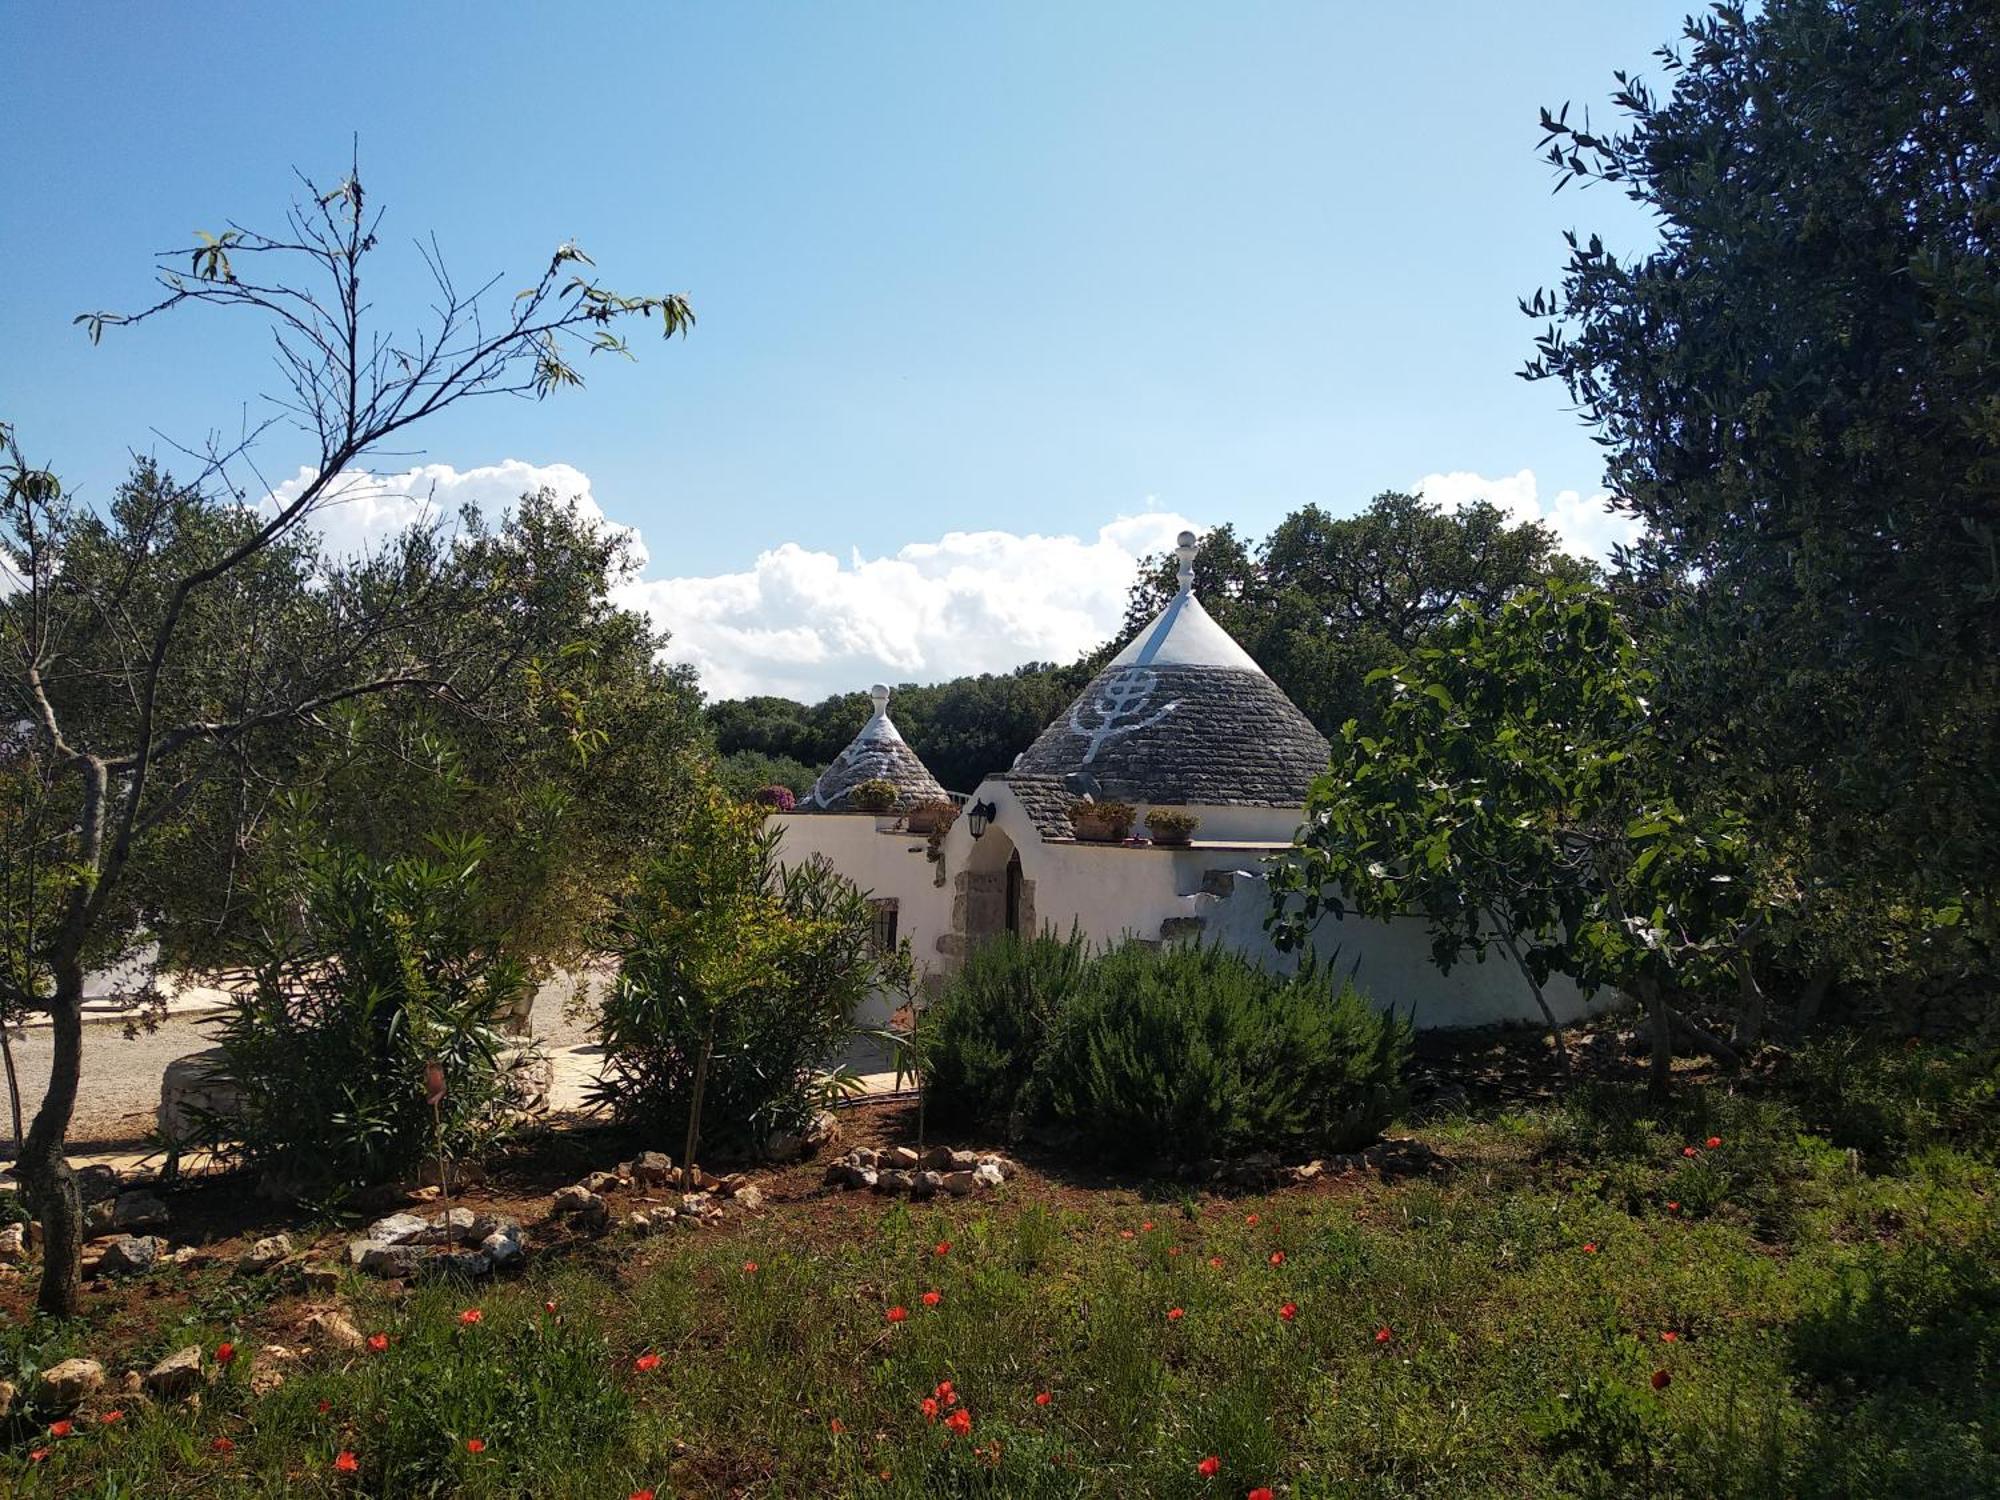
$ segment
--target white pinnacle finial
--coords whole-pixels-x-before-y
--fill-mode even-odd
[[[876,684],[871,689],[871,695],[874,705],[875,715],[880,716],[885,714],[887,705],[890,695],[890,690],[886,685]]]
[[[1183,593],[1191,590],[1193,579],[1193,563],[1198,550],[1195,532],[1185,530],[1178,533],[1176,553],[1178,560],[1178,586]]]

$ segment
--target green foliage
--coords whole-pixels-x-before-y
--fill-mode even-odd
[[[2000,33],[1989,7],[1952,0],[1775,0],[1761,7],[1717,6],[1688,19],[1678,45],[1659,52],[1672,89],[1665,96],[1621,72],[1612,128],[1544,110],[1544,146],[1561,182],[1603,181],[1647,209],[1649,252],[1622,256],[1594,234],[1571,234],[1560,288],[1522,304],[1545,327],[1526,376],[1560,381],[1608,454],[1608,488],[1647,531],[1630,562],[1665,705],[1682,741],[1708,743],[1711,775],[1756,824],[1758,841],[1794,862],[1830,957],[1869,974],[1884,919],[1926,911],[1979,927],[1989,991],[2000,930],[2000,607],[2000,362],[2000,275],[1992,185],[2000,166]]]
[[[1091,961],[1073,998],[1062,1008],[1034,1084],[1034,1097],[1050,1118],[1077,1131],[1086,1150],[1109,1159],[1186,1161],[1266,1150],[1297,1156],[1349,1150],[1374,1140],[1400,1107],[1410,1036],[1407,1025],[1380,1015],[1352,988],[1316,971],[1281,979],[1223,948],[1178,945],[1162,950],[1128,943]]]
[[[895,808],[900,794],[894,783],[884,778],[870,778],[859,783],[852,788],[849,795],[850,804],[859,810],[878,813],[887,813]]]
[[[814,768],[788,755],[772,755],[758,751],[737,749],[720,756],[716,769],[716,776],[727,791],[741,799],[751,799],[760,788],[772,785],[784,786],[798,798],[809,791],[818,775]]]
[[[1165,807],[1154,807],[1147,812],[1144,821],[1148,830],[1156,836],[1187,837],[1200,825],[1200,817],[1180,809]]]
[[[773,1131],[801,1129],[835,1086],[821,1070],[852,1032],[855,1009],[874,988],[906,979],[907,953],[875,953],[868,898],[820,858],[785,866],[777,857],[779,834],[765,828],[765,811],[712,786],[695,800],[644,868],[618,919],[615,942],[620,971],[602,1010],[600,1029],[607,1057],[592,1099],[623,1121],[678,1141],[692,1119],[737,1149],[756,1149]]]
[[[1381,1500],[1468,1496],[1777,1500],[1781,1497],[1990,1496],[2000,1485],[1994,1170],[1955,1156],[1860,1177],[1781,1100],[1702,1086],[1660,1108],[1629,1089],[1547,1111],[1442,1120],[1425,1131],[1462,1169],[1421,1184],[1350,1178],[1336,1191],[1150,1201],[1117,1184],[1085,1192],[1027,1170],[990,1196],[887,1205],[866,1196],[778,1204],[720,1230],[635,1243],[615,1276],[574,1258],[542,1257],[516,1282],[405,1293],[360,1280],[348,1289],[355,1324],[389,1339],[379,1355],[306,1350],[267,1398],[248,1391],[249,1351],[296,1316],[288,1299],[264,1311],[204,1292],[244,1282],[225,1265],[174,1272],[194,1303],[150,1332],[47,1319],[0,1320],[0,1373],[23,1393],[0,1429],[0,1490],[10,1495],[196,1497],[460,1494],[485,1500],[719,1493],[1087,1500],[1361,1492]],[[226,1337],[245,1352],[191,1404],[123,1403],[125,1419],[52,1439],[33,1373],[74,1354],[139,1364],[190,1342],[211,1350]],[[1771,1142],[1804,1135],[1784,1181],[1799,1210],[1775,1243],[1727,1197],[1698,1222],[1670,1212],[1693,1130],[1742,1145],[1748,1174]],[[926,1419],[919,1403],[947,1378],[973,1426],[963,1438]],[[1604,1195],[1611,1168],[1628,1175],[1631,1201]]]
[[[1582,581],[1594,576],[1594,567],[1559,552],[1553,533],[1536,523],[1510,525],[1502,510],[1482,502],[1451,511],[1407,493],[1386,492],[1353,515],[1337,517],[1314,505],[1293,512],[1253,549],[1226,525],[1206,534],[1195,562],[1195,588],[1207,608],[1323,732],[1333,736],[1349,718],[1371,729],[1379,704],[1367,676],[1403,662],[1461,607],[1490,617],[1516,589],[1551,579]],[[1176,559],[1166,555],[1144,564],[1127,606],[1124,634],[1130,635],[1165,606],[1177,588]]]
[[[484,925],[478,842],[464,837],[435,837],[430,855],[381,862],[314,839],[294,844],[291,872],[259,893],[269,943],[251,988],[235,997],[218,1033],[226,1073],[241,1090],[241,1110],[205,1122],[213,1135],[280,1182],[320,1198],[381,1181],[407,1179],[442,1146],[453,1158],[474,1157],[505,1130],[514,1081],[499,1064],[500,1039],[489,1024],[497,1009],[512,1002],[527,981],[521,965],[503,956],[499,936]],[[447,1090],[436,1118],[426,1101],[425,1068],[433,1060],[442,1066]]]
[[[1079,988],[1088,960],[1088,947],[1077,931],[1062,939],[1047,931],[1030,938],[1004,933],[976,946],[936,1000],[923,1012],[919,1025],[925,1068],[925,1107],[938,1124],[960,1127],[1009,1125],[1037,1068],[1057,1018]]]
[[[1335,747],[1332,767],[1312,788],[1297,846],[1273,874],[1274,919],[1281,942],[1299,944],[1320,916],[1420,914],[1429,924],[1440,967],[1499,944],[1538,988],[1552,972],[1570,975],[1588,990],[1605,985],[1651,994],[1715,986],[1733,970],[1757,915],[1745,828],[1731,811],[1686,807],[1676,800],[1672,766],[1650,697],[1652,680],[1605,592],[1587,586],[1554,583],[1517,594],[1491,618],[1463,609],[1405,664],[1375,677],[1384,697],[1375,735],[1350,722]]]

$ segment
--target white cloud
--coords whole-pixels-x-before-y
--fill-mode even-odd
[[[1176,513],[1152,511],[1117,518],[1089,538],[989,531],[954,532],[871,559],[853,551],[847,561],[788,542],[761,554],[747,571],[712,576],[640,581],[626,587],[625,602],[645,609],[674,636],[668,655],[697,666],[706,692],[718,698],[771,692],[808,700],[878,681],[930,681],[968,673],[1009,670],[1028,660],[1071,660],[1116,634],[1140,557],[1169,549],[1177,532],[1193,523]]]
[[[373,548],[420,517],[441,516],[449,521],[468,503],[496,518],[524,494],[546,487],[561,497],[575,500],[584,513],[598,520],[607,520],[591,492],[591,481],[582,471],[568,464],[537,465],[509,458],[498,464],[459,470],[448,464],[426,464],[393,475],[348,471],[328,487],[328,497],[314,508],[312,523],[333,553],[345,556]],[[282,506],[297,498],[318,472],[303,466],[294,477],[278,485],[264,504]]]
[[[671,636],[668,657],[697,666],[703,690],[714,699],[769,692],[809,700],[886,681],[933,681],[967,673],[1009,670],[1029,660],[1070,661],[1116,634],[1140,557],[1170,550],[1177,532],[1193,524],[1178,513],[1151,511],[1117,518],[1089,537],[985,531],[953,532],[870,559],[853,549],[846,559],[789,541],[761,553],[744,572],[661,579],[637,578],[618,587],[618,603],[647,612]],[[374,547],[421,515],[453,515],[466,503],[497,517],[524,493],[544,486],[606,520],[585,473],[567,464],[536,465],[511,459],[461,471],[448,464],[425,464],[395,475],[344,475],[313,520],[332,551],[344,555]],[[266,507],[296,498],[315,472],[303,468],[266,498]],[[637,531],[628,527],[642,566],[647,555]]]
[[[1573,489],[1559,491],[1549,503],[1540,501],[1536,475],[1525,467],[1513,475],[1490,479],[1470,471],[1426,475],[1417,485],[1418,493],[1452,511],[1484,499],[1508,515],[1513,522],[1539,521],[1555,534],[1562,548],[1576,555],[1608,562],[1615,544],[1631,545],[1641,532],[1640,523],[1633,517],[1608,510],[1606,494],[1600,492],[1587,497]]]

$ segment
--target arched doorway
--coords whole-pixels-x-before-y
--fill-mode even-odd
[[[1027,936],[1035,931],[1034,882],[1025,876],[1019,850],[1012,840],[999,826],[990,826],[974,846],[964,868],[954,878],[951,946],[960,957],[981,943],[1008,932]]]

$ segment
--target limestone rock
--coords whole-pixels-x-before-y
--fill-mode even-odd
[[[758,1211],[766,1204],[763,1191],[753,1183],[746,1183],[736,1189],[733,1199],[737,1206],[747,1211]]]
[[[0,1419],[4,1419],[11,1414],[12,1409],[18,1394],[17,1388],[13,1382],[0,1379]]]
[[[552,1213],[557,1216],[576,1214],[603,1207],[603,1199],[583,1185],[572,1185],[559,1189],[553,1196]]]
[[[994,1153],[977,1158],[973,1165],[975,1171],[979,1165],[989,1165],[995,1168],[1003,1179],[1011,1179],[1017,1171],[1016,1165],[1009,1159]]]
[[[0,1264],[20,1265],[27,1260],[27,1226],[17,1222],[0,1226]]]
[[[854,1150],[847,1155],[853,1165],[874,1169],[878,1169],[881,1165],[880,1154],[873,1148],[860,1147]]]
[[[877,1192],[887,1195],[903,1195],[910,1191],[913,1180],[913,1171],[897,1168],[891,1168],[878,1172],[875,1187]]]
[[[911,1148],[904,1146],[895,1146],[881,1153],[881,1164],[893,1169],[908,1171],[916,1169],[919,1165],[919,1155]]]
[[[460,1244],[471,1240],[477,1218],[471,1209],[461,1207],[454,1207],[431,1218],[416,1241],[426,1244]]]
[[[784,1131],[774,1132],[766,1141],[765,1152],[770,1161],[791,1162],[813,1154],[838,1139],[839,1123],[831,1111],[821,1111],[800,1132]]]
[[[337,1267],[325,1265],[309,1265],[304,1267],[302,1272],[306,1288],[309,1293],[324,1295],[337,1291],[340,1280],[340,1273]]]
[[[153,1268],[165,1247],[165,1242],[154,1236],[128,1236],[115,1239],[105,1248],[99,1263],[100,1274],[113,1276],[141,1274]]]
[[[158,1400],[178,1399],[191,1393],[202,1384],[204,1375],[202,1351],[200,1345],[189,1345],[163,1358],[143,1377],[143,1389]]]
[[[468,1280],[486,1276],[492,1271],[492,1262],[483,1252],[460,1249],[442,1251],[418,1258],[417,1274],[428,1277],[456,1276]]]
[[[111,1199],[103,1199],[93,1202],[87,1202],[84,1207],[83,1223],[86,1236],[96,1236],[109,1233],[114,1229],[115,1205]]]
[[[631,1163],[631,1175],[636,1180],[649,1186],[667,1186],[674,1176],[674,1165],[670,1156],[660,1151],[647,1151],[639,1154]]]
[[[583,1178],[579,1185],[591,1193],[600,1194],[618,1189],[624,1185],[625,1179],[615,1172],[595,1171]]]
[[[408,1244],[390,1245],[363,1241],[364,1248],[357,1262],[359,1268],[365,1272],[387,1278],[408,1278],[416,1274],[424,1257],[420,1247]]]
[[[166,1204],[156,1195],[147,1191],[133,1191],[120,1194],[113,1202],[112,1227],[117,1230],[126,1230],[162,1227],[168,1222],[170,1215]]]
[[[949,1154],[949,1169],[956,1171],[971,1171],[978,1165],[981,1158],[975,1152],[964,1150],[952,1150]]]
[[[295,1352],[287,1347],[273,1344],[264,1346],[252,1360],[248,1380],[249,1389],[254,1396],[266,1396],[283,1385],[285,1378],[284,1366],[296,1359]]]
[[[942,1187],[951,1195],[961,1197],[969,1195],[975,1190],[976,1185],[974,1173],[969,1170],[956,1170],[942,1175]]]
[[[327,1311],[314,1315],[304,1327],[307,1334],[332,1348],[349,1351],[365,1349],[366,1339],[347,1317],[337,1311]]]
[[[105,1383],[106,1375],[103,1365],[95,1359],[73,1358],[59,1363],[43,1371],[41,1378],[43,1394],[53,1404],[64,1407],[71,1406],[100,1391]]]
[[[953,1149],[939,1145],[928,1148],[920,1157],[920,1165],[923,1169],[939,1172],[951,1170],[956,1166]]]
[[[504,1269],[521,1261],[525,1255],[524,1246],[517,1227],[507,1226],[494,1229],[478,1242],[479,1251],[485,1255],[493,1269]]]
[[[994,1161],[986,1161],[980,1163],[972,1173],[973,1180],[976,1186],[990,1189],[1000,1187],[1005,1179],[1001,1167]]]
[[[227,1055],[223,1048],[215,1047],[174,1059],[163,1071],[156,1119],[161,1138],[171,1145],[184,1146],[200,1134],[196,1116],[204,1114],[226,1119],[242,1110],[242,1091],[226,1071]]]
[[[386,1245],[401,1245],[419,1241],[432,1227],[427,1220],[414,1214],[399,1212],[387,1216],[370,1225],[362,1238]]]
[[[267,1271],[291,1256],[295,1251],[289,1235],[281,1232],[258,1240],[244,1253],[239,1262],[240,1268],[246,1272],[259,1273]]]

